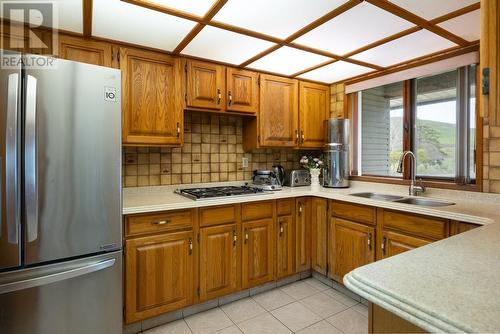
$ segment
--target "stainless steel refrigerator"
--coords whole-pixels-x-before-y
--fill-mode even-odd
[[[45,68],[35,69],[21,66],[9,69],[0,68],[0,212],[0,333],[10,334],[63,333],[122,333],[121,174],[121,117],[120,96],[121,74],[119,70],[57,59],[52,69]],[[11,53],[10,57],[22,57]]]

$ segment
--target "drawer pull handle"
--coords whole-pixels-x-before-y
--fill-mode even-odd
[[[228,98],[229,100],[228,105],[231,106],[232,102],[232,95],[230,90],[228,93]]]
[[[162,221],[157,221],[151,223],[154,225],[164,225],[170,223],[170,220],[164,220]]]

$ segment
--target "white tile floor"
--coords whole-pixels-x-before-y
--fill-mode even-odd
[[[164,325],[142,332],[146,334],[206,334],[210,333],[227,334],[279,334],[283,333],[318,334],[354,334],[367,333],[368,327],[368,312],[366,306],[347,296],[331,288],[314,278],[310,278],[249,297]]]

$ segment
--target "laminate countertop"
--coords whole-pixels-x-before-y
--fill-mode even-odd
[[[425,330],[433,332],[500,332],[500,195],[449,190],[429,189],[424,195],[432,198],[453,201],[456,205],[441,207],[426,207],[355,197],[350,194],[368,191],[405,196],[409,187],[365,182],[351,182],[351,188],[312,190],[308,187],[287,188],[264,195],[255,195],[195,201],[174,193],[174,189],[188,185],[129,188],[123,190],[123,215],[200,207],[305,196],[313,196],[379,207],[485,225],[467,232],[355,269],[344,277],[345,286],[370,301],[392,312]],[[243,181],[192,185],[188,187],[231,185],[242,185]]]

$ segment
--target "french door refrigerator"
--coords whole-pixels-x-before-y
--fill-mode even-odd
[[[122,333],[121,175],[121,107],[120,96],[121,74],[119,70],[64,60],[55,60],[52,69],[23,67],[0,70],[0,257],[0,333],[10,334],[65,333]],[[8,56],[20,59],[21,55],[12,53]]]

